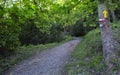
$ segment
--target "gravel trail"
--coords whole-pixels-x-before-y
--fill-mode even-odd
[[[46,50],[40,53],[39,53],[31,58],[23,61],[12,68],[4,73],[3,75],[62,75],[63,69],[65,65],[66,64],[68,59],[71,52],[76,46],[80,41],[80,39],[75,39],[59,46],[55,47],[51,49]]]

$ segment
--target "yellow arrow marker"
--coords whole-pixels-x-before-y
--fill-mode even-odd
[[[106,18],[108,17],[108,13],[106,9],[101,13],[103,13],[103,17]]]

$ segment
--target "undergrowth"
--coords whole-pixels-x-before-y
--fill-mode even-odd
[[[70,57],[69,62],[66,66],[66,74],[64,75],[106,75],[107,66],[105,64],[103,58],[102,48],[102,44],[101,40],[100,31],[99,29],[95,29],[95,30],[90,31],[87,35],[83,37],[83,39],[71,54],[71,59]],[[113,34],[113,38],[116,42],[114,44],[116,53],[120,56],[120,46],[119,48],[120,42],[120,37],[119,39],[120,33],[119,35],[120,31],[120,25],[119,27],[120,22],[116,22],[118,23],[114,23],[112,24]],[[117,74],[119,75],[118,71],[120,70],[120,64],[119,66],[120,60],[118,64],[115,64],[118,66],[115,66],[115,67],[111,73],[111,75]]]

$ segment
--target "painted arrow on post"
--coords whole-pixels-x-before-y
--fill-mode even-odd
[[[101,13],[103,13],[103,17],[106,18],[108,17],[108,11],[106,9]]]

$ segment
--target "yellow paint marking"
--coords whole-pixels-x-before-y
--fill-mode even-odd
[[[103,13],[103,17],[106,18],[108,17],[108,13],[106,9],[101,13]]]

